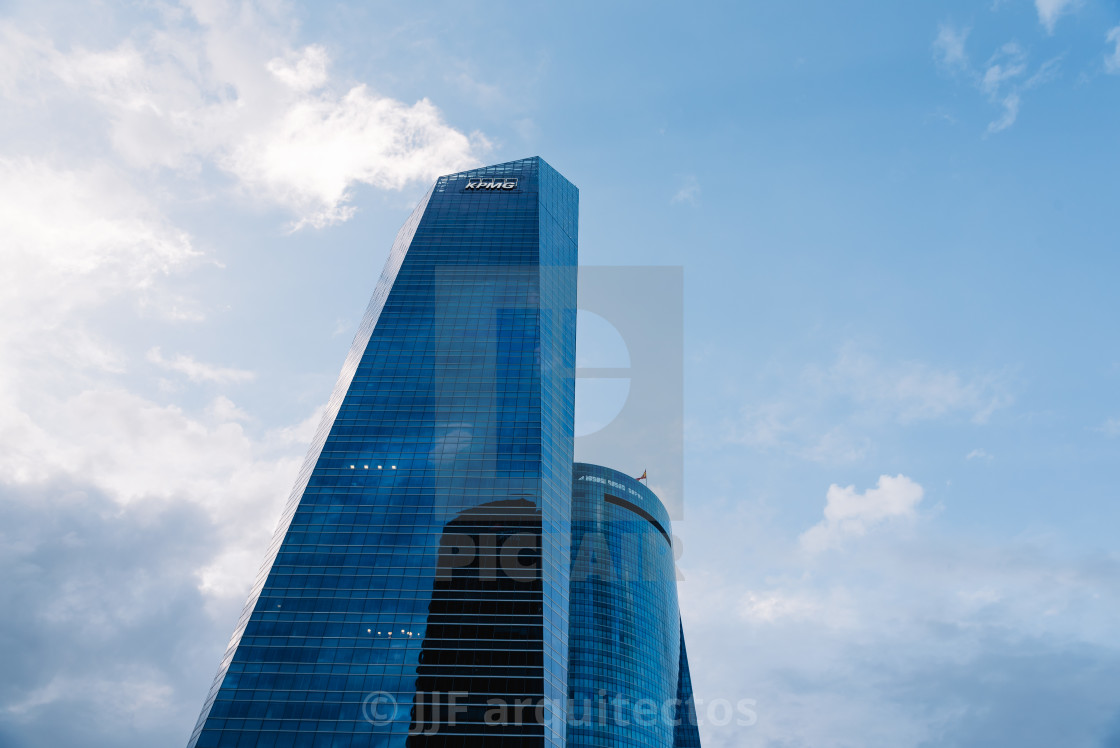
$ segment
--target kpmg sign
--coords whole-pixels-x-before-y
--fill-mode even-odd
[[[518,181],[517,177],[507,178],[496,177],[498,178],[469,178],[464,190],[512,190],[517,188]]]

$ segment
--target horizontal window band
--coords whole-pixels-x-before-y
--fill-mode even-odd
[[[661,534],[672,548],[672,541],[670,536],[660,522],[651,514],[632,502],[610,494],[604,494],[604,498],[606,502],[626,509],[649,521]]]

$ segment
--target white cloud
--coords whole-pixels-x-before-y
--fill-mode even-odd
[[[965,45],[971,29],[965,28],[959,29],[947,24],[941,24],[938,34],[934,42],[935,57],[939,63],[952,70],[963,70],[967,68],[969,63]]]
[[[1096,430],[1108,437],[1116,437],[1120,436],[1120,418],[1108,418]]]
[[[260,417],[221,395],[205,403],[176,403],[173,385],[154,390],[159,378],[226,385],[251,381],[253,371],[203,362],[164,346],[145,351],[166,325],[201,322],[209,300],[184,291],[185,274],[203,264],[217,239],[198,239],[173,220],[221,196],[289,212],[293,227],[326,225],[350,217],[352,193],[359,184],[394,190],[476,163],[489,144],[450,125],[432,101],[391,99],[333,70],[325,46],[295,43],[285,3],[202,0],[185,5],[144,3],[127,25],[128,38],[97,38],[116,26],[116,6],[99,7],[96,29],[70,25],[66,42],[49,28],[0,19],[0,117],[22,156],[0,149],[0,535],[0,560],[9,571],[0,587],[0,607],[9,612],[0,635],[5,674],[0,683],[0,740],[57,745],[166,744],[187,734],[322,412],[296,424],[265,430]],[[143,318],[145,345],[137,348],[130,310]]]
[[[223,540],[258,556],[265,546],[276,512],[294,477],[298,447],[288,437],[253,440],[237,422],[245,416],[229,401],[212,402],[205,422],[172,405],[159,404],[123,389],[118,378],[127,371],[128,354],[99,331],[92,313],[119,300],[160,311],[164,282],[194,266],[202,256],[186,233],[169,222],[147,194],[133,186],[120,170],[100,161],[84,168],[65,168],[40,159],[0,157],[0,282],[6,290],[0,297],[0,485],[35,486],[61,479],[95,487],[122,505],[159,497],[201,506],[213,517],[225,517]],[[196,381],[231,383],[251,379],[252,372],[206,365],[183,355],[165,359],[155,349],[154,362]],[[246,585],[256,568],[248,564],[237,570]]]
[[[349,205],[351,185],[359,182],[387,189],[398,189],[413,181],[429,181],[440,174],[471,165],[476,161],[472,153],[485,143],[478,136],[473,140],[445,125],[437,108],[426,98],[410,106],[372,94],[365,86],[356,86],[340,98],[325,96],[307,97],[294,103],[269,126],[240,140],[221,162],[253,192],[287,207],[301,216],[294,228],[309,225],[319,227],[349,219],[355,210]]]
[[[998,375],[986,374],[967,378],[952,370],[937,369],[918,362],[885,364],[846,348],[828,370],[810,372],[823,388],[854,399],[858,403],[880,410],[901,422],[936,419],[955,413],[967,414],[975,424],[985,423],[995,411],[1010,404],[1013,399]]]
[[[769,590],[764,592],[746,591],[739,600],[739,613],[746,620],[753,623],[772,623],[785,619],[802,619],[816,614],[820,607],[816,599],[809,597],[789,594],[776,590]]]
[[[893,477],[886,475],[880,476],[876,487],[861,494],[857,493],[854,486],[841,487],[835,484],[831,485],[827,492],[824,519],[801,535],[800,540],[802,548],[812,553],[820,552],[838,546],[846,538],[864,536],[868,530],[889,520],[910,519],[916,517],[916,510],[923,497],[924,492],[921,486],[902,474]]]
[[[1006,43],[992,57],[989,61],[981,79],[981,90],[990,95],[995,95],[1005,83],[1023,74],[1027,68],[1027,56],[1020,46],[1014,43]]]
[[[681,204],[696,205],[699,199],[701,190],[698,180],[694,175],[689,175],[683,179],[680,187],[671,200],[671,204]]]
[[[1113,49],[1105,58],[1105,68],[1108,73],[1115,74],[1120,73],[1120,25],[1110,30],[1106,37],[1106,41],[1114,45]]]
[[[218,422],[239,421],[245,421],[250,420],[250,416],[247,412],[240,408],[231,400],[224,396],[218,396],[208,405],[206,411],[209,416]]]
[[[727,504],[698,507],[689,522],[704,525],[705,543],[691,545],[683,561],[688,582],[678,585],[686,635],[699,699],[751,697],[757,701],[760,719],[749,734],[758,745],[843,745],[914,746],[939,743],[949,734],[961,745],[989,745],[998,725],[1014,730],[1031,701],[1069,700],[1063,710],[1088,701],[1084,714],[1088,724],[1076,744],[1092,745],[1115,709],[1115,702],[1094,697],[1095,689],[1117,677],[1120,666],[1113,625],[1120,603],[1115,583],[1117,559],[1091,554],[1077,561],[1055,547],[1018,542],[989,546],[974,539],[955,543],[926,524],[901,542],[848,544],[844,554],[811,555],[766,518],[767,510],[744,497],[728,497]],[[706,741],[718,745],[741,745],[743,729],[706,722]],[[1060,736],[1069,727],[1040,717],[1030,727],[1049,731],[1040,744],[1073,744]],[[1009,699],[1005,683],[1022,681],[1029,692]],[[999,673],[991,689],[970,687],[994,676]]]
[[[122,300],[157,309],[164,280],[193,266],[201,256],[186,233],[169,223],[153,203],[106,163],[83,169],[66,169],[38,160],[0,158],[0,282],[5,288],[0,307],[0,482],[21,485],[39,484],[62,476],[94,485],[122,503],[156,495],[196,501],[220,512],[218,498],[225,494],[231,506],[252,504],[251,495],[263,499],[247,483],[273,482],[278,458],[256,449],[227,408],[215,408],[216,425],[206,426],[175,406],[160,405],[124,390],[114,378],[127,371],[127,354],[97,331],[90,314],[111,302]],[[252,372],[209,366],[182,355],[166,360],[154,349],[153,362],[197,380],[230,383],[251,379]],[[228,487],[240,481],[247,495],[231,494]]]
[[[797,454],[804,459],[824,464],[842,464],[859,462],[868,456],[873,450],[873,445],[868,438],[852,434],[848,428],[837,426],[830,429],[804,446]]]
[[[151,288],[155,281],[199,257],[188,235],[165,220],[158,208],[125,181],[117,171],[104,164],[85,169],[63,169],[42,161],[0,157],[0,231],[5,239],[0,245],[0,281],[6,290],[0,302],[5,308],[20,308],[26,315],[29,305],[46,319],[28,320],[44,326],[53,325],[72,312],[125,292],[142,293]]]
[[[156,718],[149,718],[148,715],[168,713],[173,696],[172,688],[166,682],[160,682],[147,673],[147,678],[126,679],[89,677],[77,678],[66,675],[55,675],[47,684],[28,693],[20,700],[5,706],[5,710],[18,718],[51,704],[82,699],[92,699],[99,709],[104,710],[106,721],[123,720],[131,721],[135,719],[142,727],[150,729]]]
[[[245,432],[236,413],[224,408],[226,419],[208,425],[175,405],[161,405],[121,389],[92,389],[43,404],[33,418],[8,418],[1,440],[7,446],[0,460],[0,479],[14,484],[38,483],[58,475],[67,475],[97,487],[113,500],[123,504],[154,497],[191,501],[220,514],[246,504],[249,496],[283,498],[294,475],[294,456],[289,453],[283,460],[289,474],[279,478],[274,473],[278,468],[271,450]],[[211,409],[211,416],[222,415],[222,408]]]
[[[1052,58],[1039,66],[1035,73],[1023,82],[1007,83],[1019,78],[1027,69],[1026,58],[1017,45],[1005,45],[1005,52],[1002,57],[996,56],[1001,62],[993,62],[985,73],[983,88],[988,92],[992,102],[998,102],[1003,108],[1003,116],[989,124],[987,132],[991,134],[1000,132],[1011,126],[1017,119],[1021,104],[1021,94],[1050,81],[1058,75],[1061,56]]]
[[[108,746],[169,744],[183,740],[198,713],[197,693],[204,694],[241,601],[201,595],[195,569],[225,542],[222,531],[196,507],[155,499],[122,507],[109,501],[91,486],[62,479],[34,487],[0,486],[0,561],[9,572],[0,582],[0,605],[6,612],[0,629],[0,660],[6,665],[0,684],[0,726],[6,741],[21,744]]]
[[[1075,6],[1075,0],[1035,0],[1035,4],[1039,19],[1042,24],[1046,29],[1048,33],[1053,33],[1057,21],[1060,16]]]
[[[0,157],[0,266],[0,355],[0,401],[64,389],[85,372],[120,373],[126,370],[127,355],[95,328],[88,313],[118,299],[164,316],[175,316],[178,300],[165,308],[174,295],[162,292],[168,277],[194,266],[201,257],[188,234],[170,223],[148,197],[130,185],[114,167],[100,163],[85,169],[66,169],[38,159]]]
[[[933,44],[934,59],[936,63],[956,73],[976,87],[991,103],[1000,106],[1001,116],[990,122],[986,130],[989,135],[1001,132],[1012,126],[1018,118],[1024,93],[1057,77],[1061,56],[1047,60],[1038,67],[1034,74],[1028,77],[1029,61],[1026,51],[1016,42],[1008,42],[1001,45],[979,70],[970,63],[965,47],[969,29],[959,29],[943,23]],[[1064,7],[1068,2],[1050,2],[1049,4]],[[1046,12],[1060,13],[1062,8]],[[1045,0],[1039,0],[1040,8]]]
[[[485,138],[466,135],[445,123],[438,109],[425,98],[411,105],[378,95],[365,86],[333,76],[325,47],[290,43],[293,23],[280,5],[214,1],[159,8],[151,25],[138,25],[128,39],[114,43],[56,45],[49,36],[0,21],[0,103],[6,116],[29,127],[41,111],[61,112],[42,133],[52,157],[0,157],[0,355],[0,484],[27,487],[64,479],[92,487],[122,507],[158,500],[203,508],[221,529],[220,543],[197,573],[201,589],[213,596],[248,586],[309,438],[307,423],[254,435],[243,425],[254,420],[227,398],[219,397],[198,412],[130,392],[129,388],[129,352],[98,326],[97,312],[121,301],[168,321],[201,320],[196,301],[165,286],[204,257],[189,235],[165,217],[176,190],[189,190],[192,199],[213,197],[213,180],[200,178],[212,166],[224,171],[243,194],[292,212],[294,226],[323,225],[349,217],[352,188],[361,183],[392,190],[476,163]],[[253,371],[210,364],[154,347],[146,360],[193,382],[235,384],[253,380]],[[75,112],[80,117],[81,157],[68,162],[57,131],[73,136]]]
[[[170,359],[164,358],[158,345],[147,352],[147,360],[155,365],[165,369],[183,374],[192,382],[210,382],[224,384],[233,384],[251,381],[256,377],[255,373],[251,371],[233,368],[220,367],[200,362],[188,355],[179,354]]]
[[[879,443],[894,438],[899,428],[918,422],[944,420],[981,426],[1014,401],[1006,373],[993,372],[963,372],[914,361],[884,361],[847,345],[828,365],[810,365],[798,371],[785,371],[779,366],[748,388],[753,399],[724,420],[724,429],[714,436],[709,429],[687,434],[691,442],[742,446],[765,452],[780,452],[795,458],[826,465],[857,464],[875,455]]]
[[[981,460],[989,461],[993,459],[993,456],[980,447],[969,452],[965,457],[966,461]]]
[[[0,60],[0,90],[13,94],[86,97],[96,103],[106,118],[105,124],[115,152],[134,168],[166,167],[191,175],[210,163],[233,175],[247,196],[283,207],[294,215],[293,227],[322,226],[348,219],[353,213],[352,188],[360,183],[391,190],[474,165],[490,145],[481,134],[466,135],[445,123],[439,109],[426,98],[409,104],[376,94],[364,85],[331,80],[329,53],[319,44],[293,48],[287,40],[290,24],[254,3],[218,3],[165,14],[166,26],[134,37],[106,50],[77,47],[62,53],[46,39],[27,36],[7,25],[0,30],[10,49]]]
[[[293,90],[305,92],[314,90],[327,84],[328,80],[329,57],[325,49],[318,45],[309,45],[302,50],[289,52],[286,59],[278,57],[269,61],[267,68],[276,78]]]
[[[248,415],[226,398],[218,398],[205,409],[206,419],[198,418],[175,405],[161,405],[121,389],[91,389],[72,396],[38,400],[34,412],[21,411],[14,403],[0,401],[0,485],[35,486],[63,480],[88,485],[122,507],[156,501],[200,508],[216,527],[214,550],[196,570],[200,590],[210,597],[243,597],[255,574],[284,501],[295,478],[308,429],[303,423],[296,433],[286,428],[254,438],[241,423]]]
[[[987,130],[988,134],[996,134],[1008,128],[1014,124],[1018,116],[1021,100],[1019,95],[1015,93],[1011,93],[1001,99],[1000,102],[1003,108],[1003,114],[997,119],[989,123]]]
[[[859,625],[860,613],[852,596],[841,585],[825,591],[795,584],[789,584],[783,579],[780,584],[761,590],[750,589],[743,591],[732,589],[726,590],[736,600],[733,612],[738,619],[753,627],[779,624],[787,626],[793,624],[822,626],[827,629],[852,629]]]

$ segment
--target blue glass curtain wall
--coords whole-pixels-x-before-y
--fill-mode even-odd
[[[621,472],[597,465],[576,462],[573,473],[569,680],[570,713],[568,718],[567,746],[609,746],[620,748],[690,748],[700,745],[679,613],[670,518],[658,497],[644,484]]]
[[[254,588],[189,743],[200,748],[365,748],[414,745],[564,745],[563,714],[502,725],[483,724],[477,706],[487,698],[530,698],[545,711],[562,702],[567,689],[570,503],[575,347],[577,190],[542,160],[532,158],[442,177],[402,227]],[[494,581],[483,578],[483,536],[532,538],[528,567],[537,569],[535,579]],[[448,537],[475,544],[475,566],[462,565],[449,580],[440,577],[441,552],[446,556]]]

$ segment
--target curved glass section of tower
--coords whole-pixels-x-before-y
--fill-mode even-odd
[[[611,468],[576,462],[573,473],[571,522],[572,552],[569,635],[569,711],[566,742],[570,746],[609,746],[623,748],[691,748],[700,745],[676,590],[676,576],[669,515],[656,495],[641,482]]]
[[[569,521],[573,435],[577,189],[541,159],[532,158],[441,177],[400,231],[190,741],[197,748],[398,748],[408,745],[563,745],[568,645]],[[477,706],[492,697],[526,699],[542,718],[483,724]],[[533,578],[489,579],[490,541],[530,570]],[[449,555],[448,537],[469,560],[446,574],[439,563]]]

